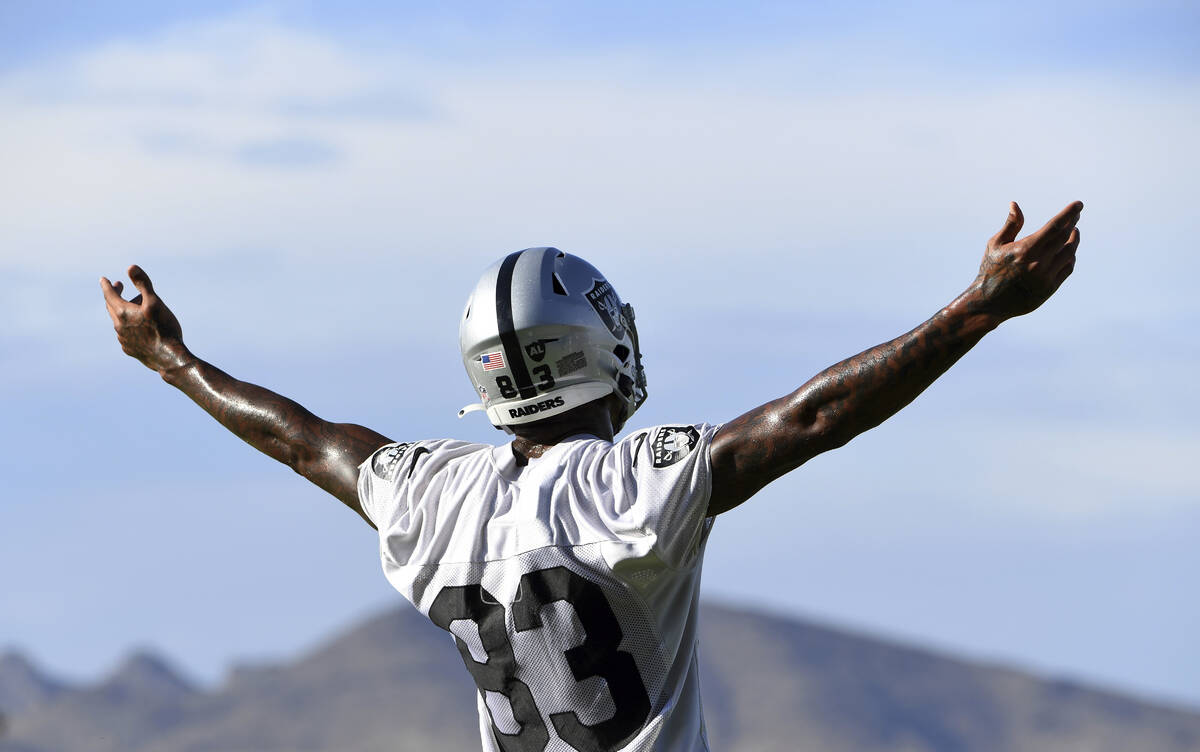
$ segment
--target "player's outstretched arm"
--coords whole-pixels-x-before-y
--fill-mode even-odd
[[[346,504],[371,524],[363,513],[357,494],[358,465],[378,448],[391,440],[363,426],[325,422],[297,403],[261,387],[234,378],[192,354],[183,343],[181,327],[176,317],[157,295],[147,274],[135,264],[128,269],[129,277],[140,293],[129,302],[120,297],[124,285],[100,278],[106,306],[124,351],[161,375],[166,382],[180,389],[230,431],[267,455],[287,465]]]
[[[709,514],[719,514],[742,503],[771,481],[796,468],[818,454],[842,446],[861,433],[875,427],[909,403],[1002,321],[1033,311],[1049,298],[1072,272],[1080,236],[1076,226],[1083,204],[1075,201],[1033,234],[1017,240],[1024,218],[1015,202],[1002,229],[988,241],[979,274],[969,288],[927,321],[907,333],[825,369],[793,393],[756,408],[720,428],[711,447],[713,486]]]

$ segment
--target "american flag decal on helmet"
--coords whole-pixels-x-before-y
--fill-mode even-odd
[[[480,358],[483,368],[486,371],[499,369],[504,367],[503,357],[501,352],[483,353]]]

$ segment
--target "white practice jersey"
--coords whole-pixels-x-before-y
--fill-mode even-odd
[[[643,429],[614,444],[585,434],[566,439],[523,467],[517,464],[510,445],[492,446],[445,439],[395,444],[378,449],[360,468],[359,494],[364,511],[379,529],[381,561],[389,582],[435,623],[450,632],[479,690],[478,705],[484,750],[510,752],[693,752],[708,750],[699,694],[697,625],[702,553],[712,522],[706,515],[711,489],[709,447],[717,427],[700,424]]]

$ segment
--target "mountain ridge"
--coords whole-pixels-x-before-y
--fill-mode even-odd
[[[701,610],[701,681],[712,749],[919,752],[1062,750],[1194,752],[1200,749],[1200,710],[1167,707],[1067,680],[1043,678],[1022,670],[950,656],[924,646],[903,645],[761,610],[707,602]],[[474,688],[449,637],[407,605],[352,623],[288,662],[233,668],[216,688],[197,690],[157,655],[136,652],[103,683],[63,691],[55,697],[21,711],[7,710],[10,731],[0,740],[0,752],[277,752],[300,750],[352,752],[479,749]]]
[[[11,712],[20,712],[47,701],[56,696],[67,687],[66,683],[51,677],[23,653],[11,649],[0,653],[0,710],[7,710]]]

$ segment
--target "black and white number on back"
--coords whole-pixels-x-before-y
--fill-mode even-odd
[[[624,633],[601,588],[567,568],[560,566],[525,573],[520,580],[519,596],[510,608],[516,633],[542,628],[541,608],[562,600],[571,606],[585,634],[583,642],[565,651],[566,662],[577,682],[596,676],[605,681],[615,709],[610,719],[585,725],[571,709],[550,713],[549,717],[559,737],[580,752],[613,752],[620,749],[642,729],[651,712],[651,701],[632,655],[619,649]],[[477,662],[464,640],[455,637],[461,656],[481,692],[497,692],[508,698],[519,732],[503,733],[493,719],[493,733],[504,752],[541,752],[549,744],[549,734],[530,688],[517,677],[519,669],[507,631],[504,608],[481,584],[442,587],[429,610],[429,617],[436,625],[450,632],[452,622],[465,618],[477,625],[486,660]],[[554,697],[541,699],[552,704]]]

